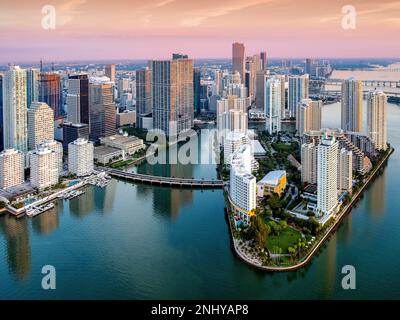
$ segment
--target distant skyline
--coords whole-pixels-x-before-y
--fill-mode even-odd
[[[193,58],[230,58],[232,42],[244,42],[247,56],[265,50],[270,58],[291,58],[315,57],[336,58],[391,58],[400,57],[400,1],[353,0],[349,1],[316,1],[270,0],[204,0],[200,1],[182,0],[149,0],[145,1],[61,0],[25,2],[6,0],[0,2],[0,63],[37,61],[42,58],[46,61],[68,61],[129,60],[170,58],[171,52],[182,52]],[[46,30],[42,28],[42,6],[52,4],[56,10],[56,30]],[[342,28],[342,7],[349,4],[356,8],[356,30],[346,30]]]

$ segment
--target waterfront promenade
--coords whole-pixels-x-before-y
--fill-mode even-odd
[[[234,238],[232,227],[228,211],[228,222],[235,253],[240,259],[249,265],[258,269],[269,272],[282,272],[293,271],[305,266],[309,263],[322,245],[331,235],[340,224],[344,216],[349,213],[354,204],[356,203],[363,192],[394,151],[392,147],[384,158],[380,161],[372,171],[369,176],[364,182],[362,186],[352,198],[351,202],[341,209],[339,214],[335,216],[335,222],[326,230],[324,234],[319,240],[315,242],[311,250],[296,264],[289,266],[263,266],[260,261],[256,260],[252,257],[247,256],[241,249],[239,246],[238,240]]]

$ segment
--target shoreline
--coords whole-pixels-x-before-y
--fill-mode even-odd
[[[226,216],[229,227],[229,231],[231,239],[231,244],[237,257],[248,265],[259,270],[269,272],[283,272],[294,271],[303,267],[309,264],[314,256],[329,237],[335,233],[336,228],[340,226],[342,220],[346,215],[350,213],[353,206],[359,199],[362,195],[365,189],[376,176],[378,172],[388,160],[390,156],[394,153],[395,149],[391,146],[389,151],[386,155],[373,170],[367,180],[353,197],[351,202],[344,207],[336,217],[334,223],[330,226],[321,239],[316,242],[313,247],[301,261],[293,265],[285,267],[273,266],[265,266],[248,258],[240,249],[238,245],[238,240],[234,239],[230,215],[229,205],[226,211]]]

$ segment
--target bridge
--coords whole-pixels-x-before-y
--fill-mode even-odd
[[[371,80],[362,81],[364,94],[376,89],[377,90],[382,91],[389,97],[400,98],[400,81]],[[315,95],[327,96],[334,97],[341,97],[341,85],[343,81],[342,79],[330,79],[332,78],[324,80],[309,80],[312,82],[318,83],[320,89]]]
[[[165,186],[181,188],[199,188],[218,189],[224,187],[224,182],[221,180],[199,179],[179,178],[171,177],[155,176],[122,171],[122,170],[111,169],[107,172],[110,176],[124,180],[147,184]]]
[[[400,88],[400,79],[399,81],[379,80],[362,80],[362,82],[363,86],[367,87],[396,88]],[[341,85],[343,81],[342,79],[334,79],[330,78],[325,80],[325,84],[332,85]]]

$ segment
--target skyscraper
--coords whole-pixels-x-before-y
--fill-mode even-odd
[[[193,71],[193,81],[194,101],[194,109],[197,114],[199,114],[201,110],[200,98],[200,94],[201,76],[201,72],[199,68],[194,68]]]
[[[316,70],[316,63],[315,59],[312,59],[308,58],[307,60],[306,58],[305,73],[308,74],[310,78],[313,78],[315,76]]]
[[[239,72],[241,81],[241,83],[245,83],[245,48],[243,43],[238,43],[236,42],[232,44],[232,73],[237,72]]]
[[[296,113],[298,104],[304,99],[309,99],[309,78],[308,74],[300,76],[290,76],[289,78],[288,101],[289,117],[296,117]]]
[[[256,72],[256,98],[255,96],[256,107],[259,109],[264,109],[264,105],[265,101],[264,97],[265,95],[265,83],[268,75],[268,71],[263,70]]]
[[[90,121],[90,138],[96,140],[100,138],[115,134],[116,128],[116,106],[114,100],[114,96],[113,92],[114,88],[114,84],[107,78],[101,77],[99,78],[90,78],[89,89],[89,99]]]
[[[45,103],[37,102],[33,102],[28,110],[28,142],[29,150],[34,150],[37,146],[37,145],[42,143],[46,140],[54,140],[54,113],[52,109]]]
[[[387,96],[383,92],[375,91],[368,94],[367,105],[367,120],[368,134],[375,144],[375,148],[379,150],[387,150]]]
[[[3,121],[3,75],[0,74],[0,152],[4,149],[3,144],[4,146],[3,130],[4,126]]]
[[[322,101],[313,101],[310,99],[304,99],[299,102],[297,109],[296,120],[296,128],[298,135],[302,136],[304,132],[307,132],[313,130],[321,130],[321,117]]]
[[[39,87],[40,71],[39,69],[35,69],[31,68],[33,69],[28,69],[26,70],[27,76],[27,104],[28,108],[31,106],[32,102],[39,101]]]
[[[265,86],[265,109],[266,125],[266,129],[270,134],[275,133],[281,131],[281,101],[282,97],[281,86],[281,80],[275,76],[270,78],[266,79]]]
[[[116,68],[115,64],[107,64],[105,67],[105,76],[109,78],[111,80],[109,81],[115,82],[116,78]]]
[[[362,128],[362,101],[363,95],[362,86],[362,82],[353,78],[349,78],[351,79],[344,80],[342,84],[342,92],[341,115],[341,128],[346,131],[361,132]]]
[[[139,128],[143,128],[143,123],[142,118],[147,116],[152,113],[152,95],[151,78],[152,74],[149,68],[138,70],[136,72],[136,115],[137,117],[136,124]]]
[[[267,70],[267,53],[264,51],[263,50],[260,54],[260,55],[262,70]]]
[[[320,215],[328,215],[332,213],[338,204],[338,194],[337,189],[338,185],[337,181],[338,173],[338,143],[334,137],[324,136],[318,146],[317,157],[317,210]]]
[[[64,152],[68,152],[68,144],[80,138],[87,140],[89,139],[89,128],[88,124],[78,123],[64,123],[62,124],[63,136],[63,148]]]
[[[73,75],[69,76],[68,83],[67,105],[68,109],[68,113],[67,118],[69,122],[76,123],[82,123],[89,124],[89,80],[87,74],[81,74],[77,75]]]
[[[348,151],[344,148],[343,148],[339,150],[338,159],[338,176],[337,180],[338,184],[338,190],[343,192],[346,191],[351,191],[353,183],[353,159],[352,155],[353,155],[352,151]]]
[[[11,66],[5,74],[3,81],[3,113],[4,135],[4,148],[6,149],[13,148],[25,152],[28,148],[27,125],[27,101],[26,78],[26,71],[17,66]]]
[[[56,73],[50,72],[45,73],[40,73],[39,80],[39,95],[38,99],[40,102],[44,102],[48,104],[52,108],[54,112],[54,118],[59,119],[63,114],[61,104],[61,90],[60,75]]]
[[[154,129],[162,130],[167,136],[174,135],[190,129],[193,125],[193,113],[194,108],[193,99],[193,63],[191,59],[178,59],[174,60],[151,61],[152,79],[153,115],[153,125]]]
[[[313,143],[309,143],[301,145],[301,179],[302,183],[317,184],[317,146]]]

